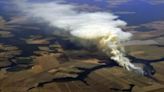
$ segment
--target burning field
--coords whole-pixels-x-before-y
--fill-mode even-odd
[[[144,71],[140,68],[131,63],[129,59],[126,56],[124,48],[120,43],[129,40],[132,35],[131,33],[125,32],[120,29],[126,26],[126,23],[123,21],[118,19],[118,17],[110,13],[104,12],[92,12],[94,13],[86,12],[80,12],[76,10],[78,7],[74,5],[61,3],[56,2],[44,3],[39,3],[33,4],[26,2],[22,2],[18,1],[20,2],[16,2],[23,10],[23,11],[28,13],[30,16],[34,17],[38,17],[40,21],[44,21],[48,23],[49,23],[50,26],[56,27],[61,29],[65,29],[62,31],[69,31],[70,36],[81,38],[78,40],[90,40],[91,43],[95,43],[98,48],[103,52],[110,56],[108,57],[112,59],[115,61],[121,66],[129,71],[137,72],[138,73],[142,75],[143,75]]]
[[[30,2],[27,0],[14,0],[13,3],[19,8],[19,12],[24,13],[23,17],[14,17],[8,20],[1,17],[0,25],[0,32],[1,36],[0,43],[0,92],[164,92],[164,79],[163,64],[164,58],[163,35],[163,22],[161,21],[144,24],[137,26],[130,26],[124,21],[117,16],[109,12],[101,11],[80,11],[80,6],[73,4],[69,4],[62,1],[40,2]],[[157,31],[144,32],[140,32],[136,30],[142,30],[145,28],[150,28]]]

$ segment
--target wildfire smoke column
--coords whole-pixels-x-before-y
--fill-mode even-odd
[[[129,71],[133,71],[140,74],[143,74],[143,70],[139,67],[137,67],[133,64],[132,64],[128,58],[127,58],[125,53],[126,53],[123,46],[121,44],[117,37],[118,36],[112,35],[110,36],[104,37],[100,39],[99,44],[101,46],[99,46],[104,53],[105,53],[115,61],[121,66],[128,70]],[[112,58],[111,56],[112,54]]]
[[[28,2],[28,0],[16,0],[15,3],[27,14],[32,17],[37,18],[41,21],[47,22],[50,26],[57,27],[57,28],[64,29],[64,31],[69,31],[72,36],[76,37],[81,38],[81,40],[85,39],[90,40],[94,42],[96,41],[97,43],[97,47],[105,53],[112,59],[118,63],[121,66],[129,71],[133,71],[138,73],[143,74],[143,72],[142,68],[136,66],[132,63],[130,61],[126,56],[124,48],[121,44],[121,43],[130,39],[132,35],[131,33],[122,31],[124,30],[121,29],[126,26],[126,22],[123,21],[118,19],[118,17],[108,12],[90,12],[78,11],[78,6],[59,2],[47,2],[41,3],[35,2]]]

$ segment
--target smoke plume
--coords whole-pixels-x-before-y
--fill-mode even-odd
[[[139,67],[138,67],[131,63],[129,59],[126,56],[124,48],[121,44],[121,42],[129,40],[131,38],[132,34],[128,32],[124,32],[121,28],[125,27],[127,23],[123,21],[118,19],[118,16],[112,14],[107,12],[81,12],[77,10],[78,6],[74,5],[56,2],[40,3],[30,3],[25,1],[23,2],[19,3],[19,4],[28,14],[34,16],[32,17],[37,17],[49,23],[49,25],[55,27],[63,29],[66,31],[69,31],[72,36],[97,42],[97,47],[105,53],[112,59],[118,63],[121,66],[126,69],[130,71],[134,71],[139,73],[143,73],[143,70]]]

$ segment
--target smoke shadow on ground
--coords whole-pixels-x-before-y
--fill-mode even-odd
[[[164,45],[153,45],[159,47],[164,47]]]
[[[103,62],[103,59],[100,63],[99,61],[100,65],[95,66],[91,68],[86,68],[78,67],[74,67],[76,68],[83,71],[83,72],[78,73],[78,76],[76,77],[72,77],[56,78],[49,81],[46,81],[38,83],[37,86],[29,88],[28,90],[30,90],[34,88],[41,87],[42,87],[46,84],[56,82],[62,82],[77,81],[82,81],[84,84],[89,85],[85,79],[87,78],[89,74],[99,69],[106,68],[110,68],[115,66],[119,66],[118,65],[115,61],[111,60],[104,60]],[[129,55],[128,58],[129,58],[134,62],[139,64],[143,64],[144,66],[143,68],[146,74],[144,76],[152,79],[156,81],[158,81],[157,79],[152,76],[156,73],[156,71],[152,65],[151,64],[151,63],[160,62],[164,60],[164,58],[153,60],[147,60],[134,57]],[[111,90],[117,90],[123,92],[131,92],[132,88],[136,85],[132,84],[129,84],[130,88],[128,89],[119,89],[111,88]]]
[[[152,79],[157,81],[157,79],[153,78],[153,76],[156,72],[155,68],[153,67],[152,63],[160,62],[164,61],[164,57],[160,58],[161,59],[149,60],[143,59],[132,56],[129,55],[128,58],[131,59],[132,62],[134,63],[143,64],[144,76],[145,76]]]
[[[112,59],[111,62],[107,61],[104,61],[102,62],[103,64],[98,65],[94,67],[87,69],[89,68],[75,67],[78,69],[84,71],[79,73],[78,72],[78,76],[74,78],[72,77],[58,78],[53,79],[49,81],[41,82],[37,84],[37,86],[29,88],[28,90],[30,90],[34,88],[41,87],[42,87],[46,84],[56,82],[61,82],[76,81],[82,81],[84,84],[89,85],[85,79],[87,78],[89,74],[96,70],[104,68],[118,66],[117,63],[115,63]]]
[[[135,85],[133,84],[129,84],[129,88],[127,89],[123,89],[111,88],[111,90],[121,92],[132,92],[132,88],[133,89]]]

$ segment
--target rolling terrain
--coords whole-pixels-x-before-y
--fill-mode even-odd
[[[18,11],[16,7],[11,3],[7,1],[0,1],[0,70],[0,92],[164,92],[164,33],[164,29],[163,12],[161,11],[163,8],[163,0],[138,0],[136,3],[136,0],[105,0],[65,0],[69,3],[77,5],[80,11],[94,12],[95,11],[103,11],[112,12],[119,15],[121,20],[122,19],[128,22],[128,26],[122,30],[130,32],[134,35],[129,41],[122,43],[125,47],[127,56],[134,64],[141,67],[146,71],[144,76],[125,70],[112,60],[106,55],[97,49],[97,47],[92,43],[88,41],[82,41],[77,38],[72,37],[66,32],[61,29],[55,28],[48,26],[48,23],[44,23],[41,21],[37,21],[26,16]],[[47,2],[42,0],[35,0],[38,2]],[[53,0],[46,0],[51,1]]]

